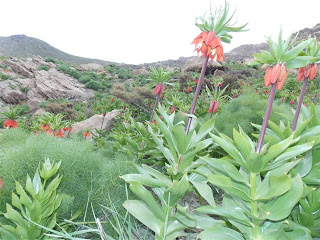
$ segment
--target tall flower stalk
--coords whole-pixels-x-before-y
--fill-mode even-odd
[[[225,2],[224,8],[223,6],[215,10],[215,12],[210,11],[209,17],[205,15],[196,19],[196,26],[199,27],[202,32],[193,40],[192,44],[195,44],[195,50],[199,56],[204,57],[204,60],[201,72],[192,103],[190,111],[190,114],[194,114],[196,105],[198,100],[201,89],[202,88],[203,80],[209,59],[212,61],[218,61],[222,62],[224,58],[223,46],[221,42],[230,43],[232,38],[232,36],[228,33],[233,32],[237,32],[244,31],[244,27],[248,24],[243,25],[239,27],[233,27],[235,23],[231,23],[234,13],[229,17],[229,5]],[[186,134],[188,134],[192,121],[192,117],[189,117],[185,130]]]
[[[154,121],[153,120],[154,114],[158,105],[159,101],[160,98],[163,93],[164,89],[164,85],[167,84],[170,79],[172,74],[174,73],[170,72],[166,72],[162,67],[160,67],[157,69],[153,67],[151,67],[150,70],[151,72],[149,78],[155,83],[155,87],[154,92],[156,96],[156,99],[153,108],[150,118],[150,122]]]
[[[268,123],[276,90],[280,90],[284,84],[288,74],[287,69],[293,68],[297,68],[305,66],[315,61],[317,59],[314,57],[301,55],[302,51],[311,43],[311,39],[306,40],[295,46],[294,47],[296,36],[293,40],[291,34],[286,41],[283,41],[282,36],[282,31],[280,30],[278,39],[278,43],[272,41],[270,36],[267,41],[269,46],[269,50],[270,52],[262,50],[258,53],[253,55],[257,64],[268,64],[269,66],[266,71],[264,79],[264,83],[265,87],[271,86],[270,95],[266,111],[261,129],[256,148],[256,152],[260,153],[263,143],[264,138]]]
[[[301,108],[307,85],[308,80],[312,80],[317,76],[318,66],[317,62],[320,60],[320,44],[318,44],[316,39],[312,39],[312,41],[306,49],[305,55],[308,56],[315,57],[319,58],[316,61],[303,67],[300,67],[299,70],[297,77],[297,81],[300,82],[303,78],[303,84],[300,95],[295,115],[292,126],[292,130],[295,131]]]

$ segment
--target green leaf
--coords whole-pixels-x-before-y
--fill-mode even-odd
[[[208,181],[214,185],[222,189],[226,192],[232,195],[238,196],[239,197],[245,201],[250,202],[251,200],[249,196],[249,189],[247,186],[240,183],[233,182],[230,178],[224,176],[218,175],[209,175],[208,177]]]
[[[180,180],[179,182],[178,182],[174,180],[172,186],[168,188],[164,191],[164,199],[166,202],[168,198],[171,201],[167,204],[172,207],[173,206],[183,197],[184,197],[187,191],[189,190],[190,186],[186,173]]]
[[[287,62],[286,61],[286,65],[287,69],[294,68],[298,68],[303,67],[307,65],[316,61],[317,61],[317,58],[308,56],[298,56],[293,59]]]
[[[238,161],[241,166],[245,165],[245,160],[241,154],[234,145],[221,137],[215,136],[217,135],[210,134],[210,135],[214,142],[215,142],[221,147],[231,156],[237,161]]]
[[[161,229],[163,227],[164,223],[155,216],[146,204],[141,201],[135,200],[127,200],[123,203],[123,207],[131,214],[143,224],[154,232],[156,233],[154,234],[160,235]]]
[[[294,171],[300,175],[302,177],[306,176],[310,171],[312,167],[312,152],[310,149],[306,154],[303,159],[294,169]]]
[[[288,217],[291,212],[293,208],[299,201],[303,193],[303,183],[300,176],[298,174],[296,177],[292,179],[292,184],[290,190],[283,195],[268,202],[263,208],[266,212],[269,212],[267,218],[273,221],[279,221]]]
[[[310,43],[310,40],[306,40],[294,47],[283,55],[281,59],[283,63],[284,62],[287,62],[297,57],[301,51],[302,52]]]
[[[291,178],[287,175],[277,176],[273,176],[269,174],[267,174],[267,175],[264,179],[257,187],[256,192],[257,190],[257,195],[255,200],[268,200],[281,195],[285,193],[290,189],[291,185]]]
[[[200,233],[197,237],[197,239],[206,240],[211,240],[215,239],[224,240],[244,240],[243,236],[238,232],[230,228],[215,226],[215,227],[207,229]]]
[[[136,182],[153,188],[158,187],[167,187],[167,185],[161,181],[157,179],[153,178],[150,176],[139,174],[126,174],[122,176],[119,177],[125,180],[127,182],[131,183]]]
[[[294,147],[289,148],[283,153],[279,156],[265,169],[270,170],[271,170],[276,168],[280,166],[285,162],[303,153],[308,151],[312,148],[313,144],[313,142],[309,142],[304,144],[294,146]]]
[[[213,193],[211,187],[207,185],[206,181],[198,182],[199,181],[194,181],[190,180],[190,181],[195,188],[204,199],[213,207],[215,207],[215,202],[213,197]]]
[[[201,140],[207,136],[209,132],[211,132],[214,128],[214,126],[215,118],[213,118],[208,120],[203,124],[202,124],[196,136],[197,136],[196,138],[196,142],[200,141]]]
[[[213,168],[214,172],[217,174],[221,174],[225,176],[229,176],[231,178],[236,181],[241,182],[245,184],[247,183],[246,179],[244,179],[235,166],[229,162],[223,159],[210,158],[206,157],[200,157],[200,159],[209,165],[209,168]]]
[[[151,192],[147,190],[139,183],[136,183],[134,182],[130,184],[130,188],[132,192],[146,204],[152,212],[160,221],[164,222],[165,218],[165,214],[164,210],[160,207],[158,203],[151,193]]]

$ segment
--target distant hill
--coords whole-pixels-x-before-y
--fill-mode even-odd
[[[4,56],[21,57],[29,57],[33,56],[38,55],[44,58],[49,57],[63,61],[75,64],[97,63],[105,65],[105,64],[109,64],[114,63],[97,59],[93,59],[75,56],[64,52],[58,49],[39,39],[31,37],[24,35],[14,35],[7,37],[0,37],[0,55]]]

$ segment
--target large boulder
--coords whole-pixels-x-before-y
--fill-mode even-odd
[[[119,111],[118,110],[114,110],[108,113],[104,116],[102,114],[98,115],[99,114],[94,115],[91,117],[80,122],[75,123],[72,127],[72,129],[71,133],[76,133],[85,131],[89,129],[93,131],[95,130],[93,129],[111,129],[113,125],[116,121],[116,118],[119,113]],[[102,124],[103,121],[103,126]]]
[[[186,73],[187,72],[196,72],[200,73],[203,65],[204,60],[203,58],[193,57],[195,58],[190,58],[185,64],[182,69],[182,72]],[[220,63],[216,61],[215,62],[209,61],[208,62],[206,70],[206,75],[210,74],[214,74],[214,72],[218,69],[224,71],[228,69],[227,67]]]

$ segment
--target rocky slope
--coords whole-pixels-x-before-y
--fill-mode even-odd
[[[13,104],[17,104],[21,102],[25,102],[30,106],[30,110],[35,112],[39,107],[39,103],[49,100],[64,99],[71,100],[75,102],[80,102],[89,100],[93,95],[93,91],[89,89],[84,88],[78,81],[71,77],[56,70],[55,68],[55,64],[49,62],[45,62],[40,56],[37,57],[21,59],[12,57],[4,61],[2,66],[7,66],[0,69],[1,75],[11,76],[13,79],[0,82],[0,105]],[[41,66],[47,66],[48,71],[43,70],[39,70]]]
[[[102,61],[104,60],[93,59],[75,56],[71,55],[60,50],[54,47],[43,41],[36,38],[25,36],[27,35],[13,35],[8,37],[0,37],[0,56],[25,57],[40,56],[44,58],[49,57],[60,60],[66,62],[77,64],[95,63],[104,64],[109,64],[113,62]]]
[[[251,58],[253,54],[257,53],[261,50],[265,50],[269,49],[267,43],[262,43],[260,44],[250,44],[242,45],[234,49],[228,53],[226,55],[227,59],[235,61],[244,61]],[[311,28],[305,28],[299,31],[298,34],[297,41],[300,41],[308,38],[308,36],[315,37],[316,37],[319,42],[320,40],[320,23],[315,26]],[[293,36],[294,36],[298,33],[294,33]]]

